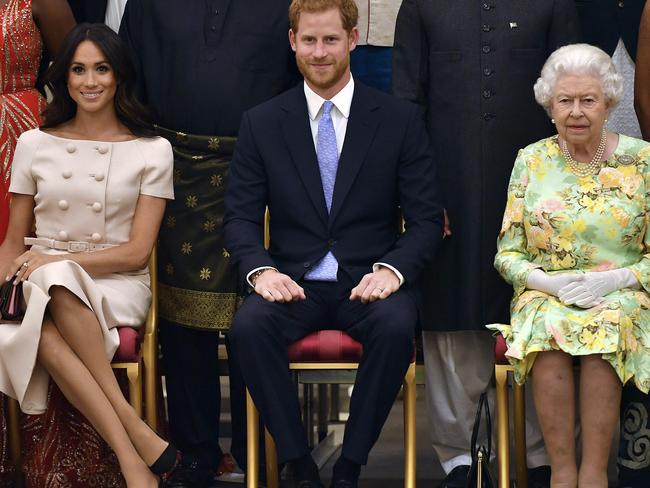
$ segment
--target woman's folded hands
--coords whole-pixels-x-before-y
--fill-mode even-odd
[[[628,269],[624,268],[598,272],[588,272],[584,274],[584,280],[570,283],[560,289],[558,297],[565,305],[576,305],[582,308],[590,308],[601,303],[604,297],[613,292],[625,288],[639,288],[640,285],[634,274]]]
[[[602,302],[603,298],[614,291],[625,288],[639,288],[640,284],[633,273],[626,268],[597,272],[575,273],[570,272],[555,274],[549,274],[540,269],[533,270],[529,275],[527,281],[527,288],[537,290],[558,297],[564,305],[575,305],[582,308],[590,308]]]

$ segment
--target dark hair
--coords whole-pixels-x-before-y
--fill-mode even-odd
[[[153,113],[139,101],[135,94],[136,88],[136,71],[128,47],[120,37],[106,25],[98,23],[83,23],[76,26],[65,39],[57,56],[45,75],[46,85],[52,93],[53,98],[42,114],[44,121],[42,128],[53,128],[75,117],[77,108],[76,104],[69,94],[67,84],[71,62],[78,47],[83,41],[90,41],[103,53],[114,72],[117,85],[114,101],[115,112],[118,118],[134,135],[146,137],[156,135],[153,125]]]

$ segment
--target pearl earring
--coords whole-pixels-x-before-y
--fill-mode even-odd
[[[551,118],[551,123],[554,124],[555,124],[555,119],[553,118]]]

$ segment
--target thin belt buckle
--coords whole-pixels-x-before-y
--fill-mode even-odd
[[[67,251],[71,252],[72,253],[89,251],[90,247],[89,243],[81,241],[68,241],[67,246]]]

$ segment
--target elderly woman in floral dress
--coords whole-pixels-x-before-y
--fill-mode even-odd
[[[549,57],[534,88],[536,99],[548,112],[559,134],[522,148],[514,164],[495,264],[502,276],[513,285],[515,291],[511,306],[511,325],[494,324],[488,327],[501,331],[508,345],[507,357],[514,366],[516,380],[521,384],[532,373],[534,399],[551,464],[553,487],[607,487],[607,460],[618,417],[622,382],[633,381],[643,393],[650,389],[650,231],[648,224],[650,213],[650,143],[605,130],[608,112],[622,99],[622,82],[606,52],[584,43],[559,48]],[[575,424],[576,406],[573,369],[574,357],[580,357],[579,413],[582,427],[582,460],[578,469],[575,453]]]

